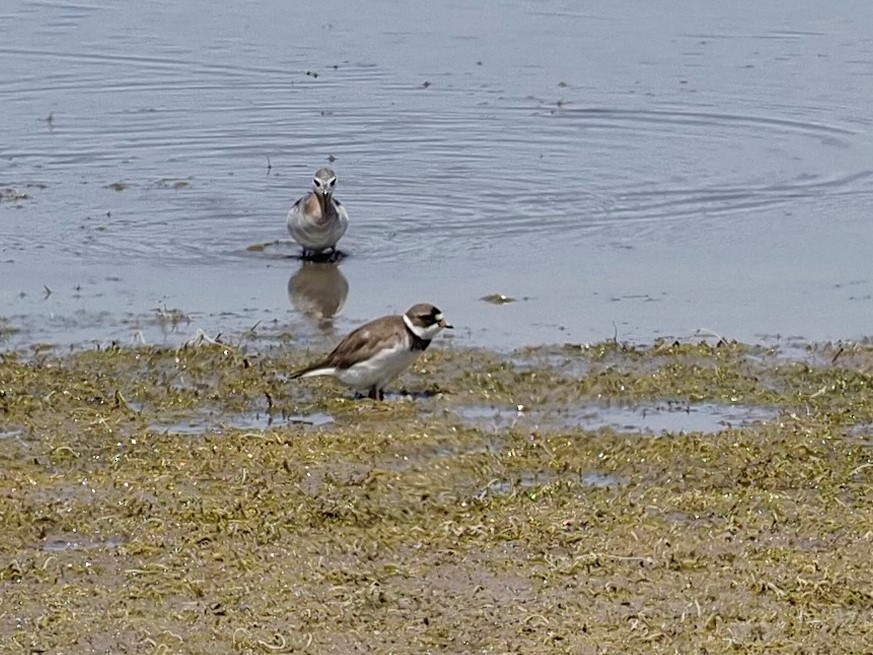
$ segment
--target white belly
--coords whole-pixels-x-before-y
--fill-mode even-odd
[[[337,371],[335,375],[341,382],[355,389],[368,389],[374,387],[381,389],[387,382],[396,377],[410,366],[421,353],[421,351],[410,351],[404,344],[393,350],[386,351],[367,361],[356,364],[347,369]]]

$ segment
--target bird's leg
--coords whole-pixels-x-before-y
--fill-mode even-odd
[[[376,386],[374,386],[370,388],[368,395],[369,398],[375,400],[381,400],[383,399],[379,397],[379,391]]]
[[[378,389],[377,393],[378,397],[378,400],[383,401],[385,396],[384,391],[383,389]]]

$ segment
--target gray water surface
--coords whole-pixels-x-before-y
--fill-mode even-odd
[[[773,3],[504,1],[423,3],[324,1],[318,3],[131,2],[8,1],[0,7],[0,313],[14,330],[1,344],[187,340],[198,331],[231,333],[261,321],[326,343],[359,322],[425,300],[439,305],[456,325],[456,340],[507,347],[533,343],[619,339],[648,341],[660,336],[688,336],[698,327],[750,342],[779,335],[818,340],[869,335],[873,310],[871,202],[873,198],[873,4],[852,0],[834,6],[803,0],[780,9]],[[303,271],[285,229],[285,212],[330,158],[339,176],[338,194],[352,220],[341,246],[349,255],[338,267]],[[155,317],[172,308],[188,319],[169,328]],[[492,292],[518,299],[499,307],[479,300]]]

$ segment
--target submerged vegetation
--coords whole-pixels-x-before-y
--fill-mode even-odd
[[[30,199],[30,195],[15,188],[11,187],[4,187],[0,186],[0,202],[4,201],[9,202],[17,203],[21,201]]]
[[[0,354],[0,652],[308,653],[560,653],[869,652],[873,637],[873,346],[866,343],[813,346],[797,353],[731,343],[658,343],[643,348],[618,343],[526,349],[506,355],[475,349],[430,349],[398,384],[411,390],[384,403],[354,399],[328,379],[289,383],[283,376],[308,356],[266,339],[234,346],[202,340],[197,346],[118,348],[63,354]],[[738,422],[715,432],[640,434],[574,425],[571,409],[648,404],[764,408],[773,418]],[[471,408],[504,408],[521,418],[497,426],[468,421]],[[288,419],[328,413],[334,422],[313,426]]]

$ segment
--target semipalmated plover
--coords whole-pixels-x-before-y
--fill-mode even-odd
[[[348,226],[348,214],[340,202],[333,197],[337,179],[335,172],[330,168],[325,167],[318,169],[313,178],[313,189],[294,204],[287,215],[287,228],[293,239],[303,247],[303,257],[310,257],[320,254],[329,249],[336,253],[336,244],[346,231]]]
[[[321,360],[292,374],[291,379],[328,375],[357,390],[368,390],[369,398],[382,400],[384,396],[384,385],[404,371],[430,344],[432,339],[444,328],[452,328],[439,309],[429,304],[422,303],[412,306],[405,314],[385,316],[374,320],[356,329],[343,339],[330,354]]]

